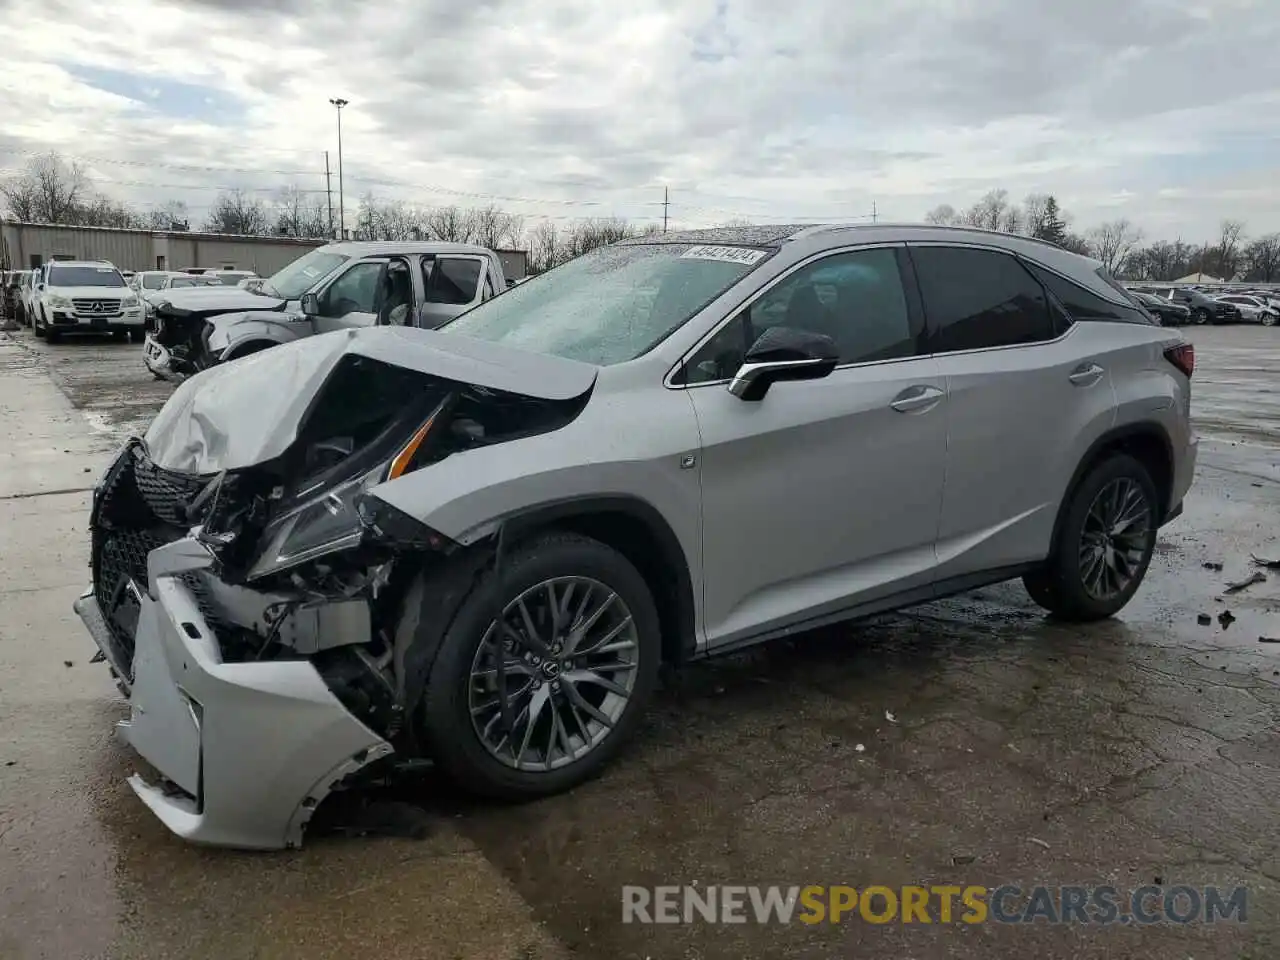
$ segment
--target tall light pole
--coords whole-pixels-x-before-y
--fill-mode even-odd
[[[337,108],[338,153],[340,208],[339,212],[340,230],[340,239],[345,240],[345,204],[344,199],[342,137],[341,130],[341,110],[350,102],[342,98],[332,98],[328,101]]]

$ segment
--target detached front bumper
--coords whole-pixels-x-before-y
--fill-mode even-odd
[[[208,567],[212,558],[199,542],[189,537],[153,550],[148,557],[148,585],[130,584],[139,607],[131,672],[122,663],[91,588],[74,605],[106,659],[125,677],[132,673],[131,718],[118,724],[119,733],[166,781],[152,785],[136,774],[127,782],[173,833],[196,843],[254,849],[275,849],[299,847],[305,827],[322,799],[348,776],[392,752],[391,746],[346,710],[307,659],[223,663],[218,639],[182,574]]]

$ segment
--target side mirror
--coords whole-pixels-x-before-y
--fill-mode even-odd
[[[313,292],[303,293],[301,300],[301,309],[304,315],[310,317],[320,316],[320,310],[319,295]]]
[[[750,348],[742,365],[728,385],[729,392],[743,401],[760,401],[774,382],[822,379],[829,375],[839,363],[839,349],[829,336],[785,327],[775,327],[765,331]]]

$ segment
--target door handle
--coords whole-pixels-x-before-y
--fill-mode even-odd
[[[933,386],[917,385],[902,391],[889,405],[896,411],[905,413],[924,412],[936,406],[944,395],[944,391]]]
[[[1105,372],[1103,368],[1094,363],[1088,363],[1077,367],[1069,376],[1070,382],[1076,386],[1091,386],[1099,382]]]

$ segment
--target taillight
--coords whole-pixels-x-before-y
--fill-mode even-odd
[[[1164,352],[1165,358],[1189,378],[1193,375],[1195,364],[1195,353],[1193,343],[1183,343],[1167,348]]]

